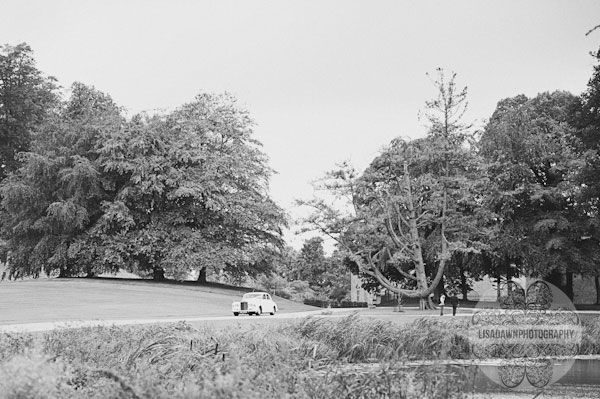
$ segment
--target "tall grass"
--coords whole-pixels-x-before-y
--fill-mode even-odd
[[[317,398],[460,398],[464,389],[474,377],[452,366],[436,366],[408,367],[404,361],[418,359],[466,358],[470,356],[466,338],[468,321],[461,319],[421,319],[405,326],[351,316],[344,318],[311,318],[280,325],[251,330],[194,328],[184,323],[157,326],[103,327],[52,331],[41,335],[17,334],[0,334],[0,399],[34,398],[134,398]],[[600,353],[600,320],[586,321],[583,348],[589,353]]]
[[[184,323],[167,326],[103,327],[53,331],[37,337],[30,336],[0,335],[0,399],[33,398],[262,398],[454,398],[462,396],[449,382],[455,379],[446,372],[427,372],[398,367],[384,346],[394,343],[394,329],[388,324],[375,325],[367,329],[359,319],[351,317],[337,322],[312,320],[257,330],[242,331],[238,329],[215,330],[207,328],[195,329]],[[380,362],[380,367],[350,371],[336,366],[351,361],[366,360]],[[366,331],[374,334],[367,349],[356,344]],[[317,333],[311,334],[310,329],[317,329]]]
[[[583,336],[580,350],[580,354],[586,355],[593,354],[600,354],[600,317],[596,317],[592,318],[588,318],[583,320]]]
[[[304,337],[325,344],[329,348],[334,350],[333,356],[338,360],[344,360],[350,362],[367,362],[407,360],[440,359],[454,358],[459,359],[468,357],[470,352],[467,337],[467,321],[458,319],[443,320],[427,318],[419,319],[405,326],[401,326],[390,322],[378,320],[363,320],[357,314],[338,320],[334,320],[322,318],[308,318],[293,328]]]

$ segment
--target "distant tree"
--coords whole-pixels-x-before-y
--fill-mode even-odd
[[[348,269],[344,263],[344,255],[341,251],[335,250],[330,256],[326,257],[326,265],[325,270],[321,277],[321,291],[323,296],[327,296],[330,300],[340,301],[349,299],[351,288],[350,274]]]
[[[322,276],[326,269],[326,258],[323,246],[323,239],[319,236],[305,240],[299,254],[298,275],[296,279],[308,281],[312,286],[321,284]]]
[[[32,132],[49,114],[58,100],[56,93],[57,88],[54,78],[44,76],[36,67],[32,49],[27,44],[23,43],[15,46],[5,45],[0,47],[0,181],[4,179],[9,173],[16,170],[19,164],[17,153],[29,150]]]
[[[299,252],[293,247],[288,245],[284,247],[281,251],[279,255],[276,259],[274,273],[275,273],[288,281],[293,281],[298,275]]]
[[[296,263],[297,271],[295,274],[297,280],[307,281],[310,287],[319,297],[338,300],[344,299],[350,290],[350,278],[349,273],[343,262],[343,258],[339,251],[335,251],[331,256],[326,256],[323,246],[323,237],[317,236],[307,239],[304,243],[298,255],[298,259]]]

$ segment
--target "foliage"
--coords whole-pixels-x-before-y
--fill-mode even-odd
[[[237,107],[233,98],[228,95],[215,96],[204,94],[165,117],[136,117],[125,131],[108,138],[100,150],[104,171],[117,183],[114,188],[114,200],[107,205],[118,212],[110,217],[121,221],[110,228],[126,233],[123,240],[112,242],[110,249],[126,260],[128,245],[136,249],[130,255],[140,271],[154,272],[158,269],[178,278],[183,278],[193,271],[209,268],[214,271],[223,270],[229,273],[260,273],[271,269],[271,258],[282,245],[280,226],[285,224],[284,213],[268,196],[268,179],[271,172],[257,142],[252,138],[251,122],[246,112]]]
[[[492,251],[492,263],[496,269],[515,263],[519,271],[528,275],[547,275],[555,269],[584,273],[595,268],[598,244],[595,233],[596,223],[580,205],[581,185],[578,181],[584,162],[582,158],[581,143],[568,123],[569,111],[576,98],[566,92],[541,93],[532,100],[522,95],[500,101],[482,135],[479,144],[481,154],[491,163],[488,171],[495,187],[488,200],[492,210],[498,215],[498,221],[501,228]]]
[[[303,245],[300,251],[298,273],[298,280],[304,280],[308,281],[313,285],[321,285],[321,277],[326,270],[325,265],[326,261],[323,246],[323,239],[320,237],[313,237],[306,240]]]
[[[347,164],[328,174],[323,182],[323,187],[339,198],[346,197],[351,210],[347,215],[321,199],[304,202],[317,210],[307,221],[308,225],[334,238],[348,260],[360,273],[371,277],[384,287],[403,296],[421,298],[422,307],[441,280],[447,265],[455,253],[478,252],[485,248],[489,234],[486,230],[490,216],[483,210],[481,197],[485,189],[485,182],[480,179],[478,159],[467,141],[468,127],[460,122],[466,106],[466,88],[459,90],[456,86],[454,74],[448,82],[440,69],[435,83],[439,97],[427,103],[427,117],[430,123],[430,130],[427,137],[409,142],[397,138],[370,165],[361,176]]]
[[[21,166],[0,184],[2,233],[8,240],[11,257],[10,265],[12,278],[27,275],[37,276],[44,272],[49,273],[59,270],[62,275],[77,274],[80,267],[85,267],[85,248],[80,241],[85,232],[98,221],[102,213],[102,201],[107,199],[106,183],[102,178],[97,145],[109,132],[120,127],[123,122],[118,109],[109,97],[89,87],[75,83],[72,88],[71,98],[40,126],[34,135],[31,151],[20,154]]]
[[[461,320],[441,321],[437,319],[419,319],[404,326],[380,320],[371,320],[367,322],[354,315],[338,321],[322,318],[309,318],[301,322],[297,328],[300,335],[320,342],[335,348],[337,358],[349,362],[390,361],[396,361],[404,359],[418,360],[448,358],[462,359],[471,356],[467,340],[468,334],[468,320]]]
[[[456,377],[455,372],[440,379],[445,373],[431,373],[432,368],[409,370],[384,361],[376,368],[345,369],[347,355],[340,348],[325,340],[316,340],[305,335],[309,324],[300,325],[292,324],[251,331],[236,329],[194,329],[185,324],[167,326],[91,328],[57,331],[44,334],[31,344],[38,354],[5,356],[0,366],[0,379],[8,389],[1,391],[0,398],[14,398],[18,389],[31,395],[43,389],[52,394],[47,397],[95,398],[120,396],[166,398],[204,397],[249,398],[321,398],[345,396],[350,397],[383,397],[418,398],[425,394],[433,398],[460,397],[459,388],[453,381]],[[348,327],[364,329],[368,323],[352,319],[343,321]],[[338,331],[343,334],[336,340],[352,342],[352,332]],[[46,377],[36,384],[33,379],[43,373]],[[386,357],[385,348],[379,347],[380,355]],[[325,321],[320,327],[327,329]]]
[[[50,114],[57,99],[56,92],[57,88],[54,78],[44,76],[36,67],[32,49],[27,44],[23,43],[15,46],[6,45],[0,47],[0,181],[4,179],[10,172],[16,170],[19,164],[18,153],[29,150],[32,131]]]
[[[38,354],[33,353],[26,356],[19,356],[12,358],[8,361],[0,366],[0,398],[13,399],[23,398],[34,399],[59,399],[66,398],[65,394],[70,395],[71,388],[68,384],[70,373],[65,364],[61,362],[49,362],[47,358]]]
[[[193,271],[208,269],[234,275],[257,274],[269,271],[282,244],[281,227],[286,224],[284,212],[268,197],[268,179],[271,172],[257,142],[252,137],[251,123],[246,112],[238,108],[232,96],[202,94],[194,101],[165,116],[137,115],[127,122],[110,97],[90,87],[77,83],[72,86],[70,99],[62,103],[59,109],[37,129],[31,151],[19,155],[23,165],[0,184],[2,235],[7,239],[11,253],[11,277],[59,272],[61,276],[112,272],[123,269],[160,278],[168,276],[184,280]]]
[[[105,327],[59,330],[40,334],[0,335],[0,398],[40,397],[73,398],[131,397],[166,398],[212,397],[235,398],[315,398],[341,397],[456,398],[473,382],[470,372],[438,366],[404,367],[405,360],[471,359],[468,343],[468,320],[426,318],[404,325],[378,320],[366,320],[353,316],[342,318],[315,317],[280,325],[266,326],[262,329],[208,328],[195,329],[184,323],[163,326]],[[598,355],[598,317],[583,320],[584,327],[582,353]]]
[[[600,49],[591,55],[595,58],[596,63],[594,67],[592,76],[588,82],[587,90],[576,99],[569,111],[569,123],[575,127],[574,135],[581,141],[581,158],[584,163],[576,180],[580,187],[580,191],[578,199],[578,204],[586,215],[593,219],[594,229],[590,229],[589,236],[595,242],[600,241],[598,225],[600,198]],[[597,303],[600,303],[600,270],[597,268],[590,273],[595,275],[597,286]],[[596,259],[600,259],[600,255],[596,255]]]
[[[600,317],[594,317],[592,318],[587,318],[583,319],[583,333],[581,345],[580,354],[585,355],[600,354]]]
[[[307,299],[341,301],[349,298],[350,286],[350,277],[348,271],[343,263],[343,257],[339,251],[334,251],[330,256],[326,255],[323,246],[323,239],[318,236],[305,240],[301,250],[297,251],[290,247],[286,247],[282,252],[280,257],[275,261],[276,265],[274,274],[271,278],[275,281],[279,281],[285,285],[280,292],[290,298],[300,301]],[[269,286],[274,284],[267,283],[262,285]]]

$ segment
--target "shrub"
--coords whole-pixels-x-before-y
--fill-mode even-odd
[[[595,354],[600,354],[600,317],[595,317],[591,318],[586,318],[582,320],[583,331],[583,335],[580,350],[580,354],[586,354],[584,355]]]
[[[0,365],[0,399],[57,399],[68,398],[63,393],[70,390],[66,383],[69,376],[69,373],[65,365],[60,362],[52,361],[38,353],[27,353],[22,355],[18,355],[5,362]]]
[[[12,334],[7,333],[3,334],[0,334],[0,362],[15,355],[22,354],[29,348],[33,345],[34,337],[30,334]]]

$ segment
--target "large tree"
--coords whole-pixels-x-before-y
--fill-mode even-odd
[[[512,263],[525,275],[546,277],[555,272],[561,277],[557,283],[568,291],[567,272],[588,273],[596,268],[597,244],[594,221],[582,205],[581,198],[582,185],[578,182],[585,162],[585,157],[581,150],[581,142],[568,122],[569,112],[577,98],[567,92],[541,93],[532,100],[522,95],[500,101],[484,131],[479,144],[481,153],[490,163],[489,173],[494,185],[494,191],[490,197],[491,209],[498,214],[501,231],[493,249],[494,256],[503,270]]]
[[[119,227],[127,244],[115,242],[113,246],[123,256],[130,255],[140,270],[153,272],[158,279],[165,271],[182,278],[192,272],[198,272],[201,281],[205,279],[207,271],[248,272],[265,272],[270,266],[270,258],[282,245],[280,228],[285,222],[283,211],[268,197],[268,180],[271,172],[257,142],[252,138],[251,121],[245,111],[238,108],[232,96],[204,94],[165,117],[136,118],[125,131],[108,138],[100,150],[104,171],[117,183],[114,189],[115,199],[109,206],[118,211],[123,222]],[[135,251],[127,251],[128,246],[133,246]]]
[[[569,121],[575,128],[574,134],[580,139],[581,145],[582,158],[585,162],[577,181],[581,188],[579,203],[589,217],[599,223],[600,191],[600,49],[591,55],[595,58],[596,64],[593,69],[593,73],[588,83],[586,91],[577,98],[571,109]],[[596,268],[594,275],[596,290],[596,303],[600,304],[600,268]],[[589,236],[598,242],[598,229],[596,229],[596,237]],[[600,265],[600,254],[595,264]]]
[[[2,236],[8,240],[11,253],[11,276],[38,275],[43,272],[50,273],[57,270],[63,276],[77,273],[82,269],[89,269],[90,263],[82,261],[79,254],[92,249],[84,247],[79,251],[78,243],[82,234],[97,222],[102,215],[101,202],[110,197],[105,188],[106,182],[102,180],[98,146],[109,133],[120,129],[124,121],[119,110],[109,97],[89,87],[77,83],[72,86],[70,98],[66,101],[33,132],[31,150],[21,153],[18,158],[22,165],[0,184],[1,207],[0,212]]]
[[[322,199],[307,202],[318,210],[307,220],[308,224],[334,238],[359,273],[374,278],[382,286],[402,296],[420,298],[421,307],[433,307],[429,296],[442,280],[447,265],[454,253],[479,251],[484,248],[487,236],[482,228],[479,195],[478,162],[467,141],[467,127],[460,122],[466,107],[466,89],[457,88],[454,74],[447,81],[440,69],[434,82],[439,95],[427,104],[427,116],[430,126],[427,137],[409,142],[396,138],[360,177],[348,164],[328,175],[323,186],[340,198],[344,195],[349,201],[349,212],[345,213]]]
[[[12,275],[28,275],[59,270],[61,275],[93,274],[124,269],[162,279],[167,275],[174,278],[186,278],[191,272],[222,271],[229,273],[258,273],[267,271],[282,243],[280,227],[285,223],[283,212],[268,196],[268,179],[271,172],[257,142],[252,137],[251,122],[246,111],[240,109],[231,96],[203,94],[170,114],[157,116],[137,115],[127,122],[109,97],[91,88],[76,83],[70,98],[56,115],[39,129],[33,149],[23,155],[23,165],[0,186],[2,201],[3,234],[9,241],[13,256]]]
[[[57,100],[55,80],[53,78],[44,76],[42,72],[37,69],[32,50],[27,44],[23,43],[15,46],[6,45],[0,47],[0,180],[4,179],[9,172],[16,170],[18,163],[17,153],[29,150],[32,130],[39,125],[52,109]]]

